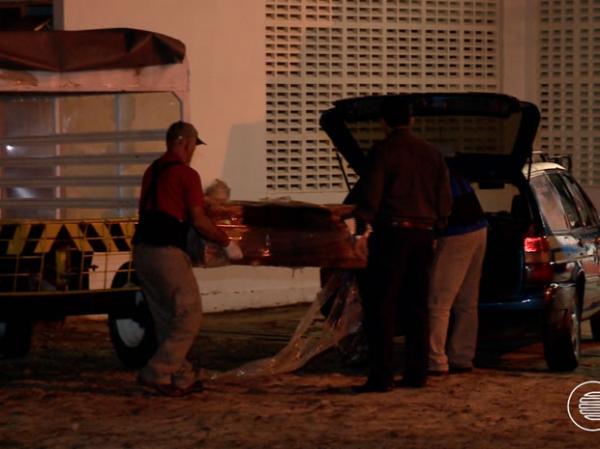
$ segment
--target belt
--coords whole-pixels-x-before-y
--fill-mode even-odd
[[[417,222],[409,220],[394,220],[387,223],[387,227],[393,228],[414,229],[425,230],[429,230],[429,231],[433,230],[433,225],[421,222]]]

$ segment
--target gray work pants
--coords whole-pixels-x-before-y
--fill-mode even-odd
[[[202,316],[202,304],[197,282],[193,274],[191,262],[187,254],[180,249],[172,246],[162,247],[139,244],[134,247],[134,265],[142,288],[153,318],[158,342],[158,348],[155,354],[142,369],[140,375],[144,381],[157,384],[170,384],[179,388],[186,388],[196,380],[196,374],[186,357],[200,327]]]
[[[469,233],[438,238],[431,277],[429,300],[430,349],[429,358],[429,370],[447,371],[450,365],[465,368],[471,367],[475,355],[478,325],[478,306],[479,286],[486,245],[487,227]],[[447,335],[451,311],[454,319],[451,335]]]

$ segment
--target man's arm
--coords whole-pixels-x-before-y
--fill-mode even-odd
[[[190,216],[192,224],[203,237],[218,244],[223,247],[227,246],[230,242],[227,234],[217,227],[207,215],[204,208],[200,206],[193,206],[190,211]]]
[[[378,144],[370,151],[368,167],[361,178],[361,185],[359,190],[355,208],[353,214],[356,218],[367,223],[372,223],[378,211],[384,191],[385,173],[386,163],[383,150]]]
[[[453,200],[448,168],[442,159],[440,170],[440,176],[438,182],[438,217],[441,225],[445,225],[450,214]]]
[[[243,253],[237,241],[229,239],[226,233],[219,229],[208,216],[204,208],[204,201],[200,178],[196,171],[192,169],[193,176],[187,178],[188,184],[184,189],[186,193],[186,201],[189,217],[194,228],[206,239],[220,245],[224,250],[227,256],[231,260],[239,260],[243,258]]]
[[[230,240],[226,233],[225,233],[215,225],[206,213],[203,207],[199,206],[195,206],[191,208],[190,213],[192,224],[195,228],[203,237],[220,245],[224,249],[225,253],[230,260],[241,260],[244,256],[239,244],[234,240]]]

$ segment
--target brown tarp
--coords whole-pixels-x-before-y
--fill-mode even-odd
[[[72,31],[0,31],[0,69],[21,70],[35,70],[59,72],[106,69],[138,68],[146,66],[179,63],[185,58],[185,46],[181,41],[162,34],[136,29],[119,28],[117,29],[107,29]]]

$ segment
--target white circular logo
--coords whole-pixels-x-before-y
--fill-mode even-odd
[[[600,431],[600,381],[587,381],[578,385],[574,388],[569,396],[567,403],[567,412],[572,422],[578,427],[583,430],[591,432]]]

